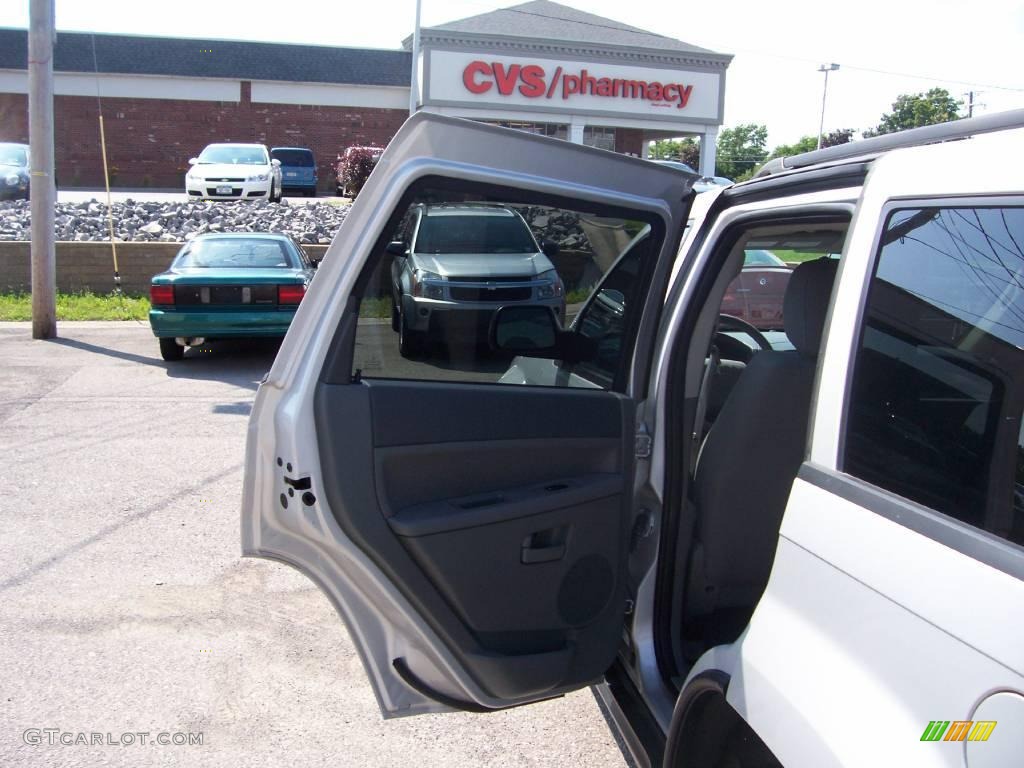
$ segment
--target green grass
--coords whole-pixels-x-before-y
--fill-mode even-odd
[[[58,293],[56,301],[57,319],[69,321],[84,320],[147,320],[150,305],[148,298],[111,294],[97,294],[90,292]],[[32,320],[31,293],[0,293],[0,321],[27,321]]]
[[[585,288],[568,291],[566,295],[566,304],[576,304],[585,302],[593,291],[593,286]]]
[[[827,254],[817,252],[804,252],[782,249],[773,249],[770,251],[785,262],[802,262],[815,260]]]
[[[362,318],[391,318],[391,301],[390,297],[382,297],[378,298],[370,297],[363,297],[360,302],[359,316]]]

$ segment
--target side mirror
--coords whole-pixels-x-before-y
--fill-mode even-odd
[[[560,251],[558,243],[546,239],[541,242],[541,250],[549,259],[557,256]]]
[[[281,165],[281,161],[277,159],[272,159],[271,162],[272,166],[276,167],[280,167]]]
[[[194,157],[188,160],[188,165],[192,166],[198,163],[198,158]]]
[[[576,333],[563,331],[553,308],[535,305],[502,307],[497,310],[490,325],[489,340],[492,349],[529,357],[556,359],[568,362],[578,362],[592,358],[596,351],[596,343]]]
[[[391,255],[396,256],[407,256],[407,249],[405,243],[401,241],[391,241],[386,247],[386,252]]]

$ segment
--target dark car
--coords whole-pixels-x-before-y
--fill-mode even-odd
[[[745,321],[760,330],[778,330],[783,328],[783,301],[792,271],[788,266],[771,251],[759,249],[745,250],[743,266],[739,275],[730,283],[721,306],[721,313],[733,316]]]
[[[300,191],[307,196],[315,196],[317,184],[317,167],[313,153],[309,148],[286,147],[276,147],[271,149],[271,158],[281,161],[282,189],[286,191]]]
[[[29,146],[25,144],[13,143],[0,143],[0,199],[28,199],[30,193],[29,152]]]

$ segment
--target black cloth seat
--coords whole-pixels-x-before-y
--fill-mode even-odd
[[[761,351],[754,355],[731,391],[704,442],[695,474],[693,499],[696,507],[693,554],[689,565],[685,622],[694,622],[704,642],[730,642],[743,629],[766,586],[774,557],[780,525],[793,480],[805,455],[809,413],[817,356],[838,261],[825,258],[799,265],[792,274],[784,300],[784,326],[794,351]]]

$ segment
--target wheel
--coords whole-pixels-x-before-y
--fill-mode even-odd
[[[308,197],[315,197],[316,195],[316,189],[314,188],[310,188],[306,190],[305,191],[305,196]]]
[[[402,357],[409,358],[414,358],[422,355],[425,347],[426,333],[408,329],[403,315],[399,312],[399,351]]]
[[[178,344],[175,338],[160,338],[159,341],[160,350],[162,359],[166,361],[178,361],[182,359],[184,354],[184,347]]]
[[[275,190],[273,181],[270,188],[269,197],[269,202],[280,202],[281,198],[281,193],[278,193],[275,197]]]
[[[391,313],[391,327],[394,332],[399,332],[401,320],[399,310],[397,304],[392,296]]]

